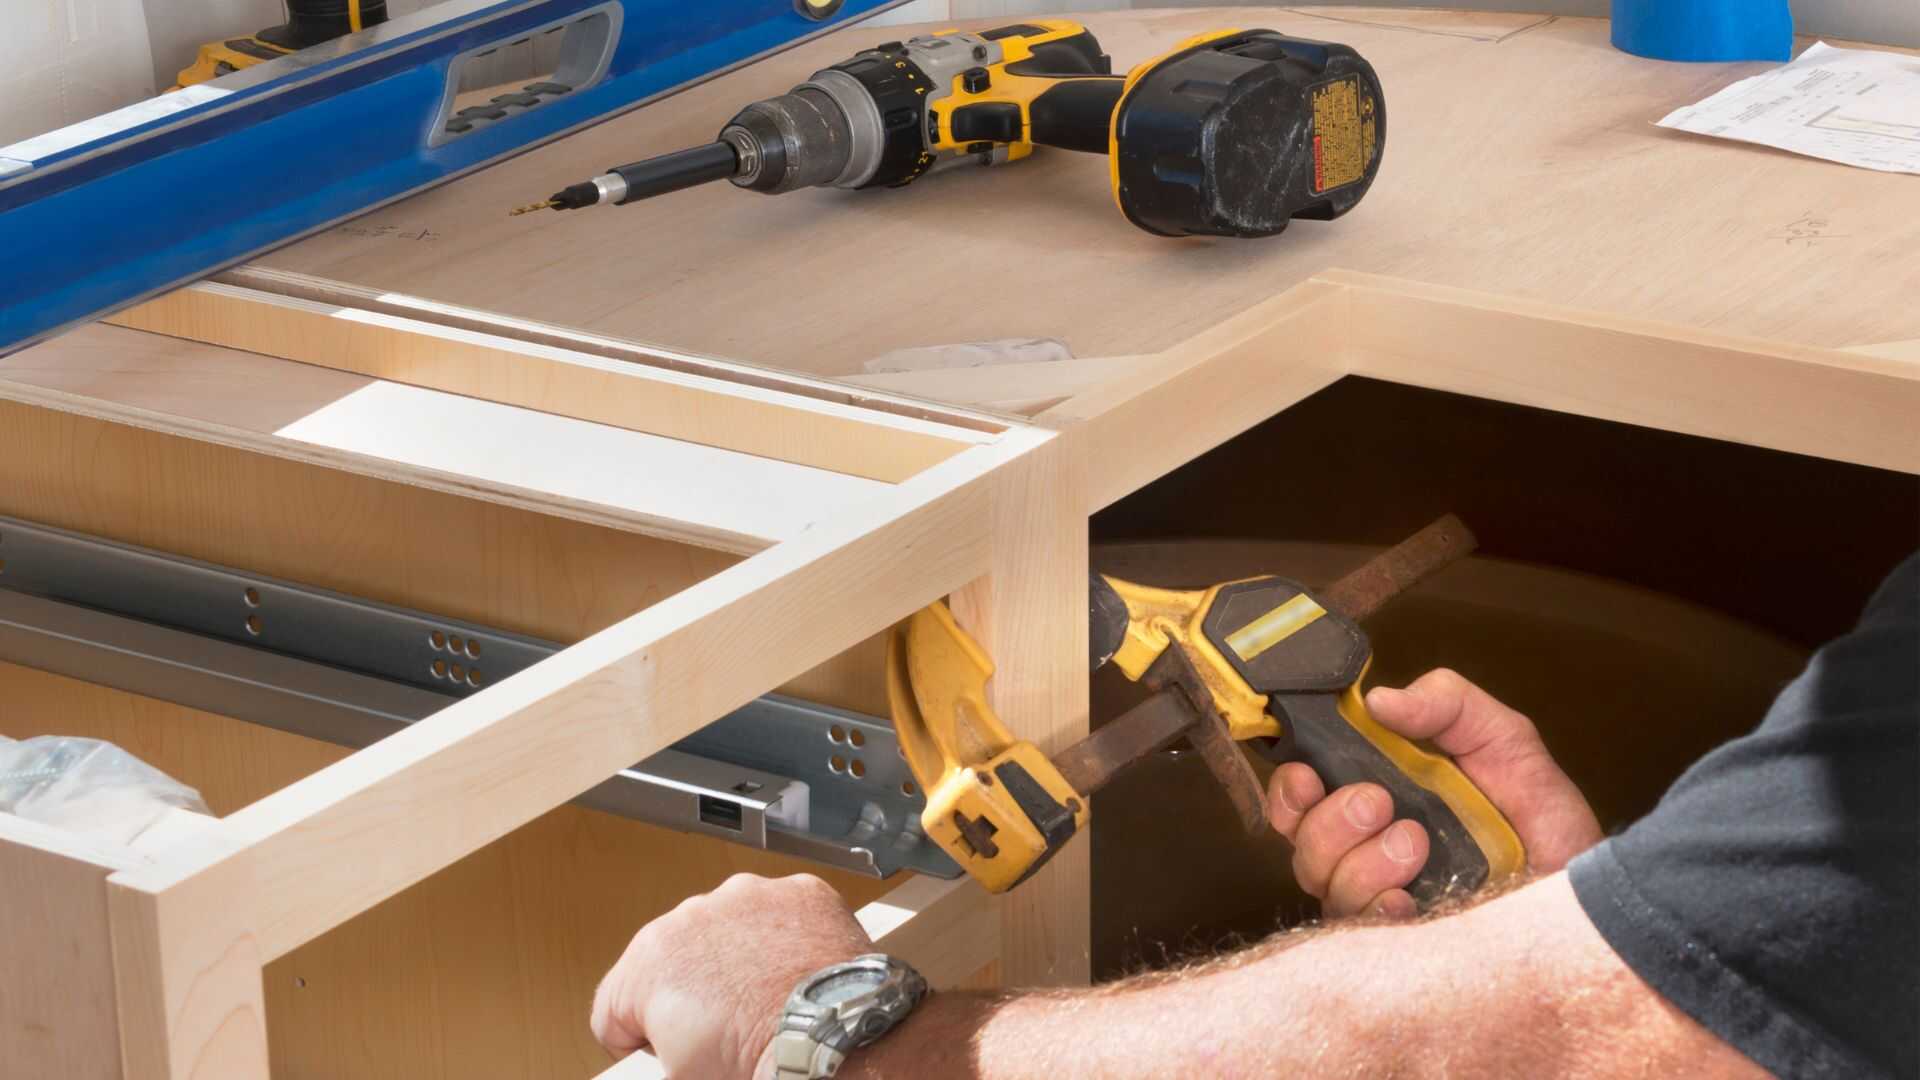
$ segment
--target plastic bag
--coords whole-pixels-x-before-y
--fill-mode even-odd
[[[91,738],[41,736],[19,741],[0,737],[0,811],[119,845],[127,845],[168,810],[176,807],[204,814],[210,813],[196,790],[177,781],[113,744]]]
[[[1050,338],[1012,338],[986,341],[897,349],[867,361],[863,367],[868,374],[896,373],[1070,360],[1074,355],[1064,342]]]

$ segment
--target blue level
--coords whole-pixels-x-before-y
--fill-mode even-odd
[[[554,139],[673,90],[903,1],[849,0],[824,21],[804,14],[790,0],[454,0],[407,17],[53,134],[0,149],[0,355],[236,263],[355,215]],[[461,93],[461,74],[496,51],[556,33],[559,64],[549,77],[492,98]]]

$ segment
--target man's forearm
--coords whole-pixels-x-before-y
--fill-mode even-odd
[[[898,1031],[851,1058],[843,1077],[977,1077],[983,1080],[1064,1080],[1069,1077],[1264,1076],[1623,1075],[1758,1075],[1750,1063],[1663,1002],[1621,965],[1581,914],[1563,874],[1460,914],[1425,923],[1339,928],[1300,939],[1287,936],[1187,972],[1142,978],[1096,989],[1005,995],[937,993]]]
[[[1338,1051],[1329,1039],[1298,1030],[1313,1003],[1305,999],[1326,996],[1326,987],[1305,986],[1301,994],[1286,994],[1279,981],[1296,976],[1278,962],[1280,952],[1296,943],[1281,937],[1221,960],[1176,973],[1143,977],[1093,989],[1015,993],[953,992],[934,994],[904,1027],[853,1059],[841,1074],[867,1080],[916,1076],[977,1077],[986,1080],[1055,1080],[1083,1076],[1244,1075],[1311,1066]],[[1316,933],[1313,938],[1367,933],[1356,928]]]

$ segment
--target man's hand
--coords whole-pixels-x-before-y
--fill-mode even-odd
[[[618,1059],[650,1044],[670,1075],[735,1080],[761,1075],[781,1008],[799,980],[819,969],[871,951],[873,943],[833,888],[812,874],[770,879],[739,873],[711,893],[691,898],[640,929],[596,991],[590,1025],[597,1040]]]
[[[1370,713],[1384,726],[1411,739],[1427,739],[1447,754],[1510,820],[1526,849],[1531,870],[1551,873],[1603,837],[1598,822],[1583,796],[1552,759],[1531,721],[1453,671],[1439,668],[1402,690],[1376,687],[1365,698]],[[1398,917],[1412,916],[1417,908],[1404,886],[1416,876],[1428,856],[1429,842],[1424,828],[1411,820],[1393,821],[1391,797],[1383,787],[1370,783],[1350,784],[1329,795],[1314,770],[1298,762],[1281,765],[1272,776],[1268,801],[1271,824],[1294,843],[1293,870],[1302,889],[1322,899],[1323,913],[1331,918],[1367,911]]]

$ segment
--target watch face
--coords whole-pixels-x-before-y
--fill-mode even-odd
[[[810,985],[805,992],[805,999],[812,1004],[823,1006],[834,1006],[871,992],[887,981],[885,972],[866,969],[856,969],[830,975]]]

